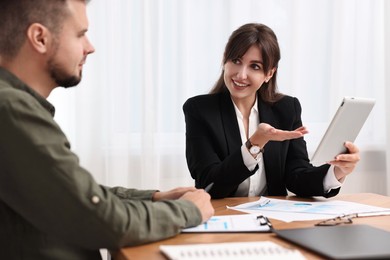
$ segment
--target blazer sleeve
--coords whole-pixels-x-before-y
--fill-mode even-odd
[[[308,156],[306,143],[303,137],[298,139],[290,140],[286,156],[285,175],[285,180],[287,189],[299,196],[305,197],[310,196],[318,196],[331,197],[337,195],[340,189],[334,189],[327,193],[324,191],[323,182],[324,178],[328,171],[330,165],[326,164],[316,167],[311,164]],[[294,111],[292,130],[302,126],[301,114],[302,108],[297,98],[293,98],[293,108],[289,111]]]
[[[17,212],[24,225],[46,237],[46,244],[57,239],[89,249],[107,248],[112,249],[155,241],[176,235],[181,232],[182,228],[201,224],[201,214],[197,207],[189,201],[181,200],[170,200],[155,202],[150,200],[153,191],[146,191],[128,190],[121,188],[110,189],[97,184],[89,172],[80,166],[78,158],[70,149],[69,143],[65,136],[46,110],[35,100],[19,94],[15,95],[9,94],[6,101],[0,102],[0,203],[0,212],[11,215]],[[6,228],[13,229],[12,225]]]
[[[224,124],[221,121],[221,112],[218,106],[219,102],[216,96],[209,95],[207,96],[200,96],[187,100],[183,106],[186,126],[186,156],[188,167],[192,177],[195,179],[195,186],[198,188],[205,188],[209,183],[215,183],[209,193],[214,198],[220,198],[233,196],[239,184],[250,176],[255,173],[258,167],[251,171],[244,164],[241,152],[241,140],[238,135],[239,143],[234,147],[229,147],[227,143],[227,138],[225,134]]]

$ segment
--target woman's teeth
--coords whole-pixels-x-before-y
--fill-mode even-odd
[[[235,85],[239,86],[240,87],[245,87],[249,85],[250,84],[244,84],[234,81],[233,81]]]

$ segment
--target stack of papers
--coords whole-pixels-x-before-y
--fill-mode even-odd
[[[261,197],[258,201],[246,203],[231,207],[227,206],[229,208],[247,213],[267,216],[269,218],[281,220],[287,222],[296,221],[313,220],[326,219],[339,216],[358,213],[363,216],[364,214],[369,215],[381,215],[390,214],[390,209],[351,202],[334,200],[310,202],[289,200],[274,199],[265,197]]]
[[[232,259],[237,260],[256,260],[260,259],[265,260],[277,260],[281,259],[298,260],[305,259],[299,251],[291,249],[287,249],[270,241],[264,241],[262,242],[249,242],[227,243],[202,244],[180,245],[164,245],[160,246],[160,250],[171,260],[181,260],[198,259],[207,260],[211,259],[228,260]]]

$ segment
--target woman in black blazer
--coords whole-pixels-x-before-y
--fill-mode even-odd
[[[278,93],[276,82],[277,71],[280,54],[277,38],[271,29],[261,24],[246,24],[237,29],[230,37],[225,49],[221,76],[209,94],[194,97],[187,100],[183,107],[186,123],[186,156],[189,169],[197,188],[204,188],[213,182],[210,193],[213,198],[220,198],[234,196],[287,195],[287,189],[299,196],[318,196],[331,197],[337,194],[346,176],[351,173],[359,160],[359,149],[349,141],[345,143],[348,153],[339,155],[332,161],[317,168],[310,164],[303,135],[309,132],[302,126],[301,115],[301,107],[298,99]]]

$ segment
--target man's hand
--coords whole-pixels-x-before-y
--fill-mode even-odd
[[[210,201],[211,198],[209,194],[202,189],[198,189],[198,190],[188,192],[183,195],[180,199],[182,199],[187,200],[192,202],[197,206],[201,213],[202,217],[202,223],[206,221],[212,216],[214,215],[214,209]]]
[[[183,196],[186,192],[198,190],[194,187],[179,187],[168,191],[162,192],[158,191],[154,193],[152,199],[153,201],[166,200],[178,199]]]

